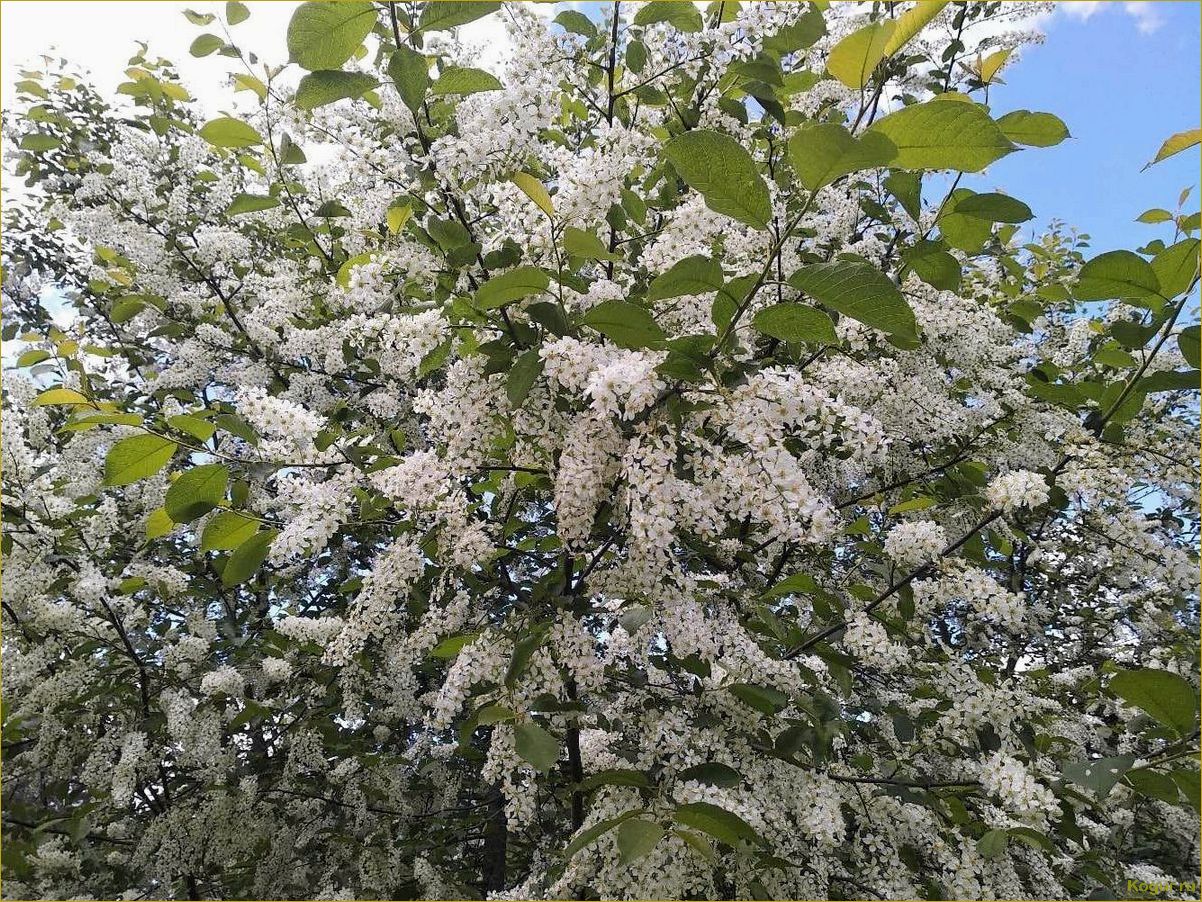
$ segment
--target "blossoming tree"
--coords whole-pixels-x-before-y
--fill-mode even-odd
[[[24,74],[5,124],[11,173],[29,186],[5,212],[3,444],[3,890],[8,898],[956,898],[1081,897],[1198,872],[1198,213],[1152,209],[1146,246],[1097,254],[1064,226],[1027,241],[1028,203],[1003,193],[969,190],[962,176],[1069,136],[1056,114],[1007,108],[1001,78],[1030,9],[991,3],[611,3],[598,15],[495,2],[302,3],[288,25],[289,66],[263,65],[236,35],[249,9],[235,0],[219,16],[191,11],[195,55],[226,61],[244,113],[201,111],[166,61],[138,52],[113,100],[54,63]],[[503,63],[484,64],[460,27],[487,18],[513,43]],[[1167,141],[1162,157],[1199,140],[1188,132]]]

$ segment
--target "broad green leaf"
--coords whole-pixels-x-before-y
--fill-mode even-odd
[[[386,223],[390,233],[394,235],[398,234],[411,217],[413,212],[412,207],[407,204],[400,206],[393,206],[388,209],[386,213]]]
[[[908,341],[917,339],[917,327],[912,310],[894,284],[881,272],[869,264],[849,261],[836,261],[803,267],[789,279],[790,284],[834,310],[870,326]]]
[[[206,33],[199,36],[191,43],[189,50],[190,54],[195,57],[204,57],[213,53],[219,49],[224,45],[224,41],[219,37],[215,35]]]
[[[721,266],[714,260],[708,257],[697,255],[684,258],[671,266],[667,271],[655,277],[650,284],[647,297],[648,303],[688,295],[697,295],[719,290],[724,282]]]
[[[602,785],[615,785],[642,788],[651,788],[653,785],[645,773],[641,771],[630,769],[607,769],[591,775],[580,782],[579,787],[581,791],[588,792]]]
[[[885,179],[883,183],[887,191],[894,196],[913,220],[918,221],[921,213],[921,173],[902,170],[893,170]]]
[[[681,32],[694,33],[702,30],[703,24],[700,12],[693,3],[682,0],[653,0],[639,5],[633,24],[643,26],[659,23],[669,23]]]
[[[587,38],[596,35],[597,29],[591,20],[584,13],[570,9],[559,13],[553,21],[560,26],[567,32],[577,34]]]
[[[737,141],[728,135],[708,130],[686,132],[671,139],[664,147],[665,155],[686,183],[702,194],[708,208],[761,230],[766,229],[772,213],[768,189],[751,156]]]
[[[17,367],[28,367],[51,358],[51,352],[41,349],[31,349],[22,353],[17,359]],[[39,405],[36,400],[35,406]],[[86,397],[84,401],[86,404]]]
[[[1138,792],[1143,795],[1173,804],[1177,803],[1180,797],[1178,785],[1169,774],[1141,768],[1128,771],[1125,776],[1125,780]]]
[[[947,252],[946,248],[941,242],[924,240],[903,251],[902,257],[907,266],[911,269],[926,283],[940,290],[957,291],[960,285],[962,273],[960,264],[954,256]]]
[[[424,4],[417,28],[422,31],[446,30],[466,24],[495,12],[501,8],[501,2],[476,2],[476,0],[439,0],[439,2],[429,2]]]
[[[854,137],[842,126],[832,123],[807,123],[788,142],[789,157],[798,178],[807,189],[815,191],[850,173],[889,165],[898,150],[886,136],[868,131],[861,140]]]
[[[803,342],[833,345],[838,341],[833,322],[827,314],[813,307],[801,304],[785,302],[768,307],[758,312],[751,323],[761,333],[786,342]]]
[[[236,511],[226,510],[217,513],[207,521],[201,536],[200,547],[202,551],[227,550],[234,550],[258,530],[258,522]]]
[[[579,851],[592,843],[606,833],[625,821],[642,813],[641,809],[632,809],[618,816],[601,821],[580,831],[564,850],[563,854],[564,860],[569,859]]]
[[[176,442],[153,434],[143,434],[125,438],[113,445],[106,456],[104,483],[109,486],[127,485],[154,475],[170,461],[179,447]]]
[[[1130,300],[1148,298],[1158,298],[1160,289],[1159,279],[1150,263],[1131,251],[1119,250],[1101,254],[1085,263],[1080,269],[1073,294],[1078,300],[1085,301],[1112,299]]]
[[[733,847],[741,841],[747,841],[761,845],[766,844],[757,832],[741,817],[718,806],[703,801],[679,806],[674,815],[676,821],[688,827],[692,827],[708,834],[721,842]]]
[[[518,724],[514,726],[515,740],[515,747],[518,755],[532,765],[537,771],[546,772],[552,768],[559,758],[560,748],[558,740],[541,727],[532,722]]]
[[[960,213],[957,209],[958,204],[974,196],[974,192],[960,187],[951,193],[937,220],[941,237],[946,244],[970,254],[979,253],[992,236],[993,228],[991,221],[979,217]]]
[[[636,818],[624,821],[618,826],[617,841],[621,864],[628,864],[648,854],[664,835],[665,829],[657,823]]]
[[[494,309],[544,291],[548,288],[550,280],[546,273],[534,266],[522,266],[493,277],[476,291],[476,304],[483,309]]]
[[[1151,166],[1190,148],[1198,145],[1202,139],[1202,129],[1195,129],[1176,133],[1165,140],[1155,157],[1142,168],[1146,170]]]
[[[225,212],[230,216],[267,210],[280,206],[280,202],[277,197],[248,194],[239,194],[230,205]]]
[[[239,0],[227,0],[226,7],[226,17],[228,24],[232,26],[239,24],[249,18],[250,12],[247,6]]]
[[[1177,769],[1170,774],[1177,784],[1181,792],[1191,806],[1197,811],[1202,809],[1202,778],[1198,769]]]
[[[233,76],[235,87],[235,92],[242,90],[248,90],[256,94],[261,100],[266,99],[267,93],[267,89],[265,84],[261,80],[254,76],[246,73],[238,73]]]
[[[603,334],[620,347],[635,349],[649,346],[665,338],[664,333],[646,309],[623,301],[612,300],[603,302],[589,309],[585,314],[582,322]]]
[[[516,718],[516,714],[510,709],[504,706],[493,704],[481,709],[476,715],[476,721],[479,725],[484,726],[510,721]]]
[[[941,12],[949,0],[921,0],[897,19],[895,27],[885,47],[885,56],[892,56],[901,49]]]
[[[1140,215],[1136,221],[1147,224],[1155,224],[1172,221],[1173,215],[1167,210],[1159,208],[1151,208]]]
[[[1067,780],[1089,788],[1100,798],[1104,798],[1129,769],[1136,758],[1132,754],[1107,758],[1095,759],[1078,763],[1066,763],[1061,770],[1062,776]]]
[[[449,67],[444,68],[429,90],[433,95],[440,96],[451,94],[469,94],[503,89],[503,85],[495,76],[481,69],[466,67]]]
[[[977,69],[981,82],[988,84],[992,83],[994,78],[1009,58],[1013,52],[1014,48],[1010,47],[998,50],[981,59]]]
[[[1194,238],[1186,238],[1162,250],[1153,258],[1151,265],[1160,287],[1161,294],[1166,298],[1173,298],[1185,292],[1192,283],[1199,270],[1199,240]]]
[[[185,471],[168,487],[164,500],[164,507],[171,518],[178,523],[189,522],[207,513],[219,505],[224,496],[228,483],[229,469],[223,465],[207,464],[194,467]]]
[[[52,135],[36,133],[32,133],[24,136],[19,145],[21,149],[31,151],[37,153],[44,152],[58,148],[62,145],[62,140]]]
[[[427,58],[422,54],[402,44],[393,52],[388,65],[388,74],[395,84],[402,100],[408,109],[416,114],[421,108],[430,84],[429,68]]]
[[[532,348],[522,353],[513,364],[507,376],[506,383],[506,393],[511,406],[515,410],[521,407],[529,393],[535,381],[544,368],[544,362],[539,353],[539,348]]]
[[[288,25],[286,39],[291,61],[310,71],[338,69],[357,51],[377,21],[377,11],[373,3],[356,0],[338,0],[338,2],[306,2],[297,7]]]
[[[227,587],[238,585],[253,577],[266,558],[272,542],[278,534],[278,530],[268,529],[256,533],[242,542],[227,558],[221,576],[223,585]]]
[[[605,261],[621,259],[621,255],[609,251],[607,246],[593,233],[573,227],[566,227],[563,238],[563,245],[569,254],[591,260]]]
[[[717,762],[710,762],[689,767],[683,770],[678,774],[678,779],[684,781],[696,781],[710,785],[728,788],[739,785],[742,781],[742,777],[738,771],[728,765]]]
[[[1005,829],[990,829],[977,842],[977,849],[985,859],[997,859],[1005,852],[1009,838]]]
[[[207,419],[195,416],[181,414],[167,417],[167,421],[170,426],[183,432],[202,442],[208,441],[216,431],[216,425]]]
[[[359,97],[378,85],[375,78],[363,73],[323,70],[309,72],[300,81],[294,101],[297,107],[303,110],[311,110],[343,99]]]
[[[1006,137],[1015,143],[1027,146],[1048,147],[1057,145],[1069,136],[1069,132],[1062,120],[1050,113],[1024,110],[1017,110],[1006,114],[997,120],[997,125]]]
[[[763,685],[744,683],[728,686],[729,691],[744,703],[758,711],[767,715],[772,716],[788,703],[788,697],[778,690]]]
[[[957,102],[937,98],[925,103],[908,106],[881,119],[869,129],[890,139],[899,151],[890,165],[902,169],[946,169],[976,173],[1016,148],[979,104],[967,102]]]
[[[1109,688],[1129,705],[1140,708],[1162,724],[1171,728],[1183,736],[1193,730],[1196,720],[1199,693],[1189,682],[1179,675],[1164,670],[1152,669],[1122,671],[1111,679]]]
[[[858,90],[865,86],[879,63],[887,54],[887,49],[898,24],[895,20],[884,19],[865,26],[841,39],[830,51],[827,62],[827,71],[849,88]]]
[[[1033,213],[1025,203],[1002,193],[987,193],[985,194],[973,194],[956,203],[954,209],[956,213],[986,220],[990,222],[1009,223],[1020,223],[1033,219]]]
[[[554,210],[552,198],[544,185],[533,176],[525,172],[517,172],[511,177],[511,181],[544,212],[549,216],[554,216]]]
[[[230,117],[222,117],[210,121],[200,128],[199,135],[209,143],[217,147],[234,148],[245,148],[262,144],[264,140],[255,129],[246,123]]]
[[[674,829],[672,832],[679,837],[705,860],[714,864],[717,860],[717,856],[707,840],[690,830],[678,829]]]
[[[198,26],[205,26],[215,21],[215,15],[210,13],[202,14],[190,9],[184,9],[182,15],[192,24]]]
[[[151,512],[148,516],[145,525],[145,532],[147,539],[155,539],[169,534],[174,528],[176,524],[164,508],[160,507]]]
[[[92,405],[88,398],[81,393],[73,389],[64,388],[60,386],[42,391],[33,402],[35,406]]]
[[[478,638],[479,633],[464,633],[445,638],[436,645],[429,653],[430,658],[448,659],[456,657],[461,650]]]
[[[1198,368],[1200,363],[1200,328],[1197,324],[1182,330],[1177,337],[1179,348],[1186,361],[1191,367]]]

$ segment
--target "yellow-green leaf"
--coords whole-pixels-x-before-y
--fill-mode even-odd
[[[1202,128],[1177,133],[1165,140],[1154,159],[1143,167],[1145,169],[1200,143],[1202,139]]]
[[[34,402],[34,406],[78,405],[78,404],[91,405],[87,397],[75,390],[61,387],[46,389],[38,395]]]
[[[827,71],[850,89],[861,89],[866,85],[876,67],[887,54],[887,49],[898,23],[892,20],[883,20],[868,25],[844,37],[831,49],[827,63]]]
[[[524,172],[518,172],[511,177],[511,181],[549,216],[554,216],[554,209],[551,196],[543,184],[533,176]]]
[[[904,46],[938,15],[947,4],[948,0],[920,0],[914,6],[899,17],[884,50],[884,56],[892,56]]]
[[[1014,48],[1004,48],[993,53],[981,60],[978,67],[978,74],[983,83],[990,84],[998,72],[1013,52]]]

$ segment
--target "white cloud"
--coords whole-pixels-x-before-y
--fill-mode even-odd
[[[1156,4],[1147,0],[1134,0],[1134,2],[1101,2],[1101,0],[1061,0],[1057,5],[1057,10],[1068,18],[1083,22],[1090,20],[1098,13],[1108,9],[1116,9],[1129,16],[1140,33],[1146,35],[1154,33],[1164,24],[1164,19]]]

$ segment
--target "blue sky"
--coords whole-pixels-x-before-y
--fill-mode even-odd
[[[1195,2],[1147,2],[1134,11],[1126,3],[1108,2],[1095,5],[1065,3],[1044,24],[1046,44],[1025,49],[1023,58],[1005,71],[1005,85],[995,88],[990,103],[995,116],[1019,108],[1055,113],[1066,122],[1073,137],[1054,148],[1031,148],[1001,159],[977,183],[999,188],[1029,203],[1037,217],[1031,225],[1039,227],[1056,217],[1090,234],[1093,252],[1137,247],[1154,237],[1172,238],[1172,225],[1151,226],[1132,221],[1148,207],[1174,208],[1181,188],[1195,186],[1184,211],[1198,210],[1199,150],[1194,148],[1140,173],[1169,134],[1198,127],[1202,104],[1200,39],[1202,5]],[[1073,13],[1068,7],[1081,7],[1082,13]]]

